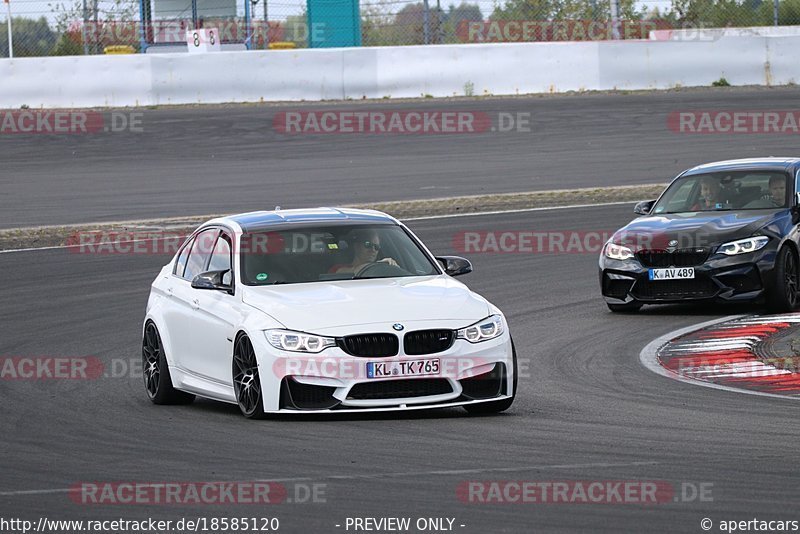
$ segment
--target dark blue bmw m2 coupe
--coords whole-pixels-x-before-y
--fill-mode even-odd
[[[716,300],[725,301],[761,301],[776,313],[794,309],[798,303],[798,283],[800,240],[800,158],[770,158],[724,161],[697,166],[678,175],[657,199],[637,203],[633,212],[640,216],[620,230],[605,244],[599,262],[601,291],[609,308],[614,312],[637,311],[645,304]]]

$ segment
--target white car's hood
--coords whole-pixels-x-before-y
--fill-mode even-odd
[[[479,320],[490,314],[490,307],[487,301],[447,275],[383,279],[369,279],[253,287],[244,287],[243,302],[268,314],[289,329],[324,334],[324,329],[355,325],[417,321],[460,321],[466,325]]]

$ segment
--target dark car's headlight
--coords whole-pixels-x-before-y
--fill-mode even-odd
[[[464,339],[472,343],[476,343],[496,338],[500,336],[504,331],[503,321],[500,315],[493,315],[472,325],[458,330],[455,336],[459,339]]]
[[[764,236],[757,236],[749,238],[734,241],[723,244],[719,247],[718,252],[729,256],[753,252],[762,249],[768,242],[770,237]]]
[[[633,251],[628,247],[608,242],[605,247],[604,254],[607,258],[619,260],[625,260],[630,259],[634,257]]]
[[[273,347],[284,350],[297,352],[316,353],[320,352],[326,348],[336,346],[336,342],[334,338],[320,336],[288,330],[273,329],[265,331],[266,338]]]

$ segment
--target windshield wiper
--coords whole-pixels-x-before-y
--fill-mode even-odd
[[[413,275],[394,275],[390,276],[367,276],[355,277],[355,276],[350,280],[357,280],[378,279],[385,279],[399,277],[415,276]]]

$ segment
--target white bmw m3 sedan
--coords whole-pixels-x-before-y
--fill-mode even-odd
[[[156,404],[187,403],[199,396],[238,405],[245,417],[260,418],[272,413],[326,413],[404,410],[462,406],[470,413],[496,413],[511,407],[517,387],[516,353],[503,312],[453,278],[473,271],[468,260],[455,256],[435,257],[403,223],[379,211],[322,208],[249,213],[207,221],[189,236],[170,263],[163,267],[152,285],[143,326],[144,385],[149,399]]]

